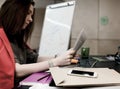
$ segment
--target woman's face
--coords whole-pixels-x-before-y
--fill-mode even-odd
[[[30,23],[33,21],[32,17],[34,9],[33,5],[30,5],[27,16],[26,17],[25,21],[23,25],[22,29],[25,29],[29,24]]]

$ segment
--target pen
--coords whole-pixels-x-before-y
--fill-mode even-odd
[[[50,77],[51,77],[50,74],[46,80],[47,82]]]
[[[45,78],[46,77],[50,76],[50,73],[48,73],[48,74],[38,79],[37,81],[39,81]]]

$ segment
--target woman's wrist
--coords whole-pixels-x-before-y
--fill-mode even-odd
[[[48,62],[49,68],[54,67],[54,65],[52,61],[53,60],[48,60]]]
[[[57,64],[57,62],[56,57],[55,59],[48,60],[49,69],[51,67],[59,66]]]

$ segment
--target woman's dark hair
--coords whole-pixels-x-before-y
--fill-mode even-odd
[[[1,5],[0,16],[0,27],[4,27],[3,28],[10,42],[15,42],[19,45],[17,46],[24,47],[24,42],[25,44],[30,36],[31,36],[32,32],[33,22],[30,23],[25,29],[26,30],[22,30],[23,25],[26,17],[27,16],[30,5],[33,5],[34,7],[34,1],[32,0],[6,0],[2,6]],[[33,17],[32,19],[34,19]]]

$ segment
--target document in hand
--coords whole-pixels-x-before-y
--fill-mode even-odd
[[[85,32],[85,28],[83,27],[79,34],[75,43],[73,47],[73,49],[77,52],[81,46],[82,46],[86,39],[86,36],[84,30]]]
[[[101,86],[105,85],[103,86],[108,85],[117,85],[119,84],[120,86],[120,74],[114,70],[113,69],[105,68],[79,68],[81,67],[77,68],[79,67],[73,68],[66,68],[52,67],[54,68],[50,68],[51,73],[53,78],[56,85],[57,86],[67,86],[65,87],[69,86],[67,87],[72,86]],[[83,77],[77,76],[73,76],[67,75],[68,71],[72,69],[76,69],[86,71],[96,72],[98,75],[99,76],[95,78]],[[60,77],[61,76],[63,77]]]

